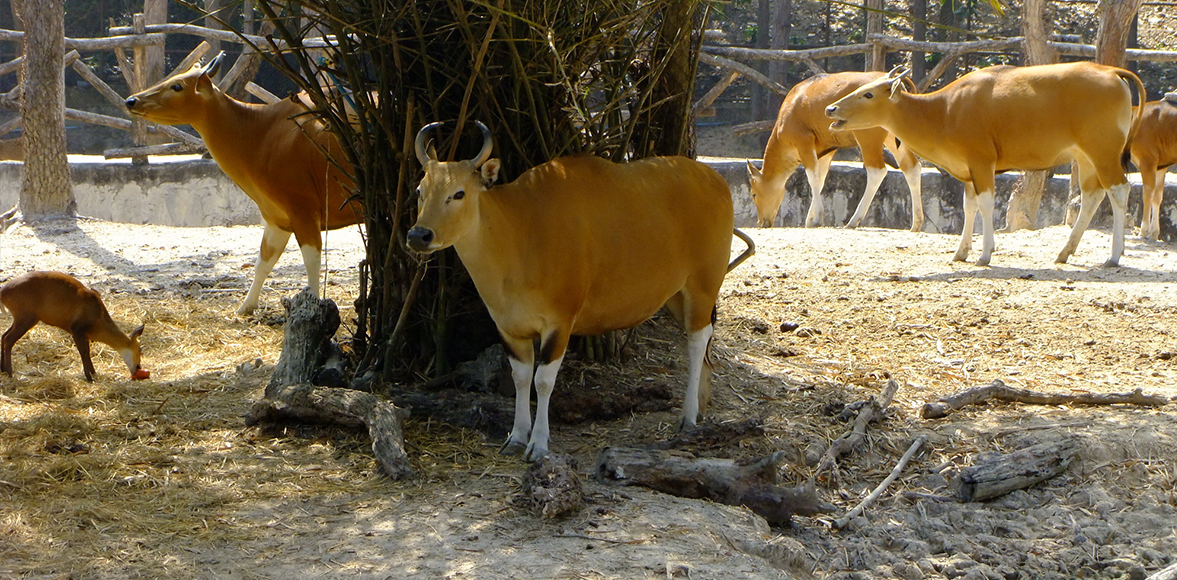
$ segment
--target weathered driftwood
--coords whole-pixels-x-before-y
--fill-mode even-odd
[[[1077,450],[1077,443],[1071,438],[1061,438],[1021,449],[1008,454],[992,454],[981,458],[979,462],[962,470],[953,483],[958,498],[963,502],[982,501],[994,498],[1013,491],[1031,486],[1060,474],[1069,466]]]
[[[404,448],[402,421],[409,413],[371,394],[348,389],[321,387],[305,384],[268,386],[266,397],[254,403],[246,418],[247,425],[291,419],[315,422],[335,423],[353,427],[366,426],[372,442],[373,453],[382,471],[394,479],[410,476],[413,472]]]
[[[575,514],[585,508],[585,499],[576,461],[571,456],[563,454],[550,454],[531,464],[523,478],[523,496],[533,509],[537,516],[545,518],[556,518]]]
[[[287,313],[282,350],[265,396],[270,397],[269,389],[278,386],[311,383],[315,373],[332,352],[331,342],[340,323],[338,309],[333,301],[319,298],[307,287],[292,298],[283,298],[282,303]]]
[[[1177,562],[1148,576],[1145,580],[1177,580]]]
[[[857,517],[893,483],[898,477],[911,459],[918,451],[925,441],[925,437],[919,435],[893,469],[886,479],[882,482],[865,498],[854,508],[843,517],[834,521],[834,528],[841,529],[846,527],[853,519]]]
[[[282,299],[287,312],[283,349],[263,399],[255,403],[245,418],[248,425],[284,419],[337,423],[350,426],[366,426],[372,441],[373,452],[383,472],[395,479],[411,475],[412,471],[404,448],[402,422],[408,412],[371,394],[349,389],[321,387],[310,384],[316,373],[335,350],[331,339],[339,325],[339,314],[334,302],[320,299],[307,288],[291,299]]]
[[[997,378],[990,384],[965,390],[934,402],[925,404],[921,410],[921,418],[932,419],[945,417],[951,412],[970,405],[976,405],[992,399],[1010,402],[1044,405],[1102,405],[1125,404],[1149,406],[1166,406],[1170,401],[1162,396],[1144,395],[1139,388],[1130,393],[1081,393],[1075,394],[1053,393],[1041,393],[1019,388],[1010,387]]]
[[[782,451],[750,463],[741,464],[729,459],[699,458],[687,453],[661,450],[626,448],[607,448],[602,452],[597,464],[596,473],[599,481],[621,485],[638,485],[680,497],[693,498],[705,498],[725,504],[746,506],[772,524],[787,524],[793,515],[812,515],[831,511],[834,507],[822,502],[812,484],[791,488],[779,486],[779,466],[785,456]]]
[[[889,380],[886,386],[878,399],[872,398],[863,407],[856,419],[852,429],[833,441],[820,460],[811,477],[811,483],[822,473],[836,467],[837,461],[840,457],[847,454],[859,446],[865,438],[866,428],[868,424],[877,418],[882,417],[886,409],[892,401],[898,389],[898,383],[894,380]]]

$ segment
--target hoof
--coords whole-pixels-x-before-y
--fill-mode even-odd
[[[694,430],[697,426],[696,421],[689,421],[685,418],[681,418],[676,427],[676,433],[680,433],[687,432]]]
[[[962,253],[958,252],[954,255],[953,260],[955,262],[963,262],[967,261],[968,253],[966,252]]]
[[[545,457],[549,454],[549,450],[545,448],[539,448],[532,445],[528,445],[524,456],[524,460],[529,463],[538,461]]]
[[[989,266],[990,262],[990,258],[986,257],[977,260],[975,264],[976,266],[983,267]]]
[[[1114,259],[1110,259],[1103,263],[1101,267],[1105,269],[1115,268],[1119,267],[1118,260]]]
[[[524,452],[526,448],[525,444],[508,439],[499,449],[499,453],[503,455],[518,455]]]

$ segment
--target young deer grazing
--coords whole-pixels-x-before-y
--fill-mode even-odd
[[[121,331],[111,318],[98,293],[87,288],[76,279],[64,273],[47,271],[36,271],[14,278],[0,288],[0,305],[14,317],[11,327],[3,333],[0,371],[12,375],[12,349],[15,343],[40,321],[71,333],[81,357],[86,380],[93,381],[94,370],[89,347],[92,340],[110,345],[122,356],[133,379],[149,379],[149,372],[140,367],[140,349],[139,338],[144,328],[142,324],[128,335]]]

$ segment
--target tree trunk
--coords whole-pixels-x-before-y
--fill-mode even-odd
[[[912,37],[914,41],[927,41],[927,0],[912,0],[911,4],[912,26]],[[911,51],[911,71],[912,79],[917,85],[923,81],[926,71],[925,53],[921,51]]]
[[[869,39],[871,35],[883,33],[884,16],[882,12],[884,5],[883,0],[866,0],[865,5],[866,14],[865,37]],[[880,44],[874,44],[864,70],[871,71],[885,71],[886,64],[885,60],[886,52],[885,47]]]
[[[1043,171],[1029,171],[1024,174],[1010,199],[1004,232],[1012,232],[1025,229],[1036,230],[1036,218],[1046,184],[1053,172],[1049,170]],[[1024,0],[1022,21],[1024,65],[1039,65],[1057,62],[1058,58],[1057,52],[1048,44],[1048,36],[1043,20],[1043,13],[1046,4],[1045,0]]]
[[[73,218],[77,210],[70,180],[64,124],[64,2],[59,0],[20,0],[16,3],[25,32],[24,52],[26,57],[21,68],[21,111],[23,122],[25,155],[24,174],[18,207],[26,221],[34,221],[57,217]]]
[[[772,4],[771,0],[759,0],[757,9],[756,28],[757,33],[753,47],[760,49],[766,49],[770,47],[771,41],[771,22]],[[766,88],[754,84],[751,88],[751,98],[752,120],[760,120],[770,118],[775,118],[775,112],[770,105],[770,93]],[[766,73],[764,62],[753,62],[752,67],[761,73]]]
[[[1101,0],[1097,5],[1100,23],[1096,43],[1096,62],[1107,65],[1122,67],[1126,65],[1126,50],[1132,26],[1144,0]]]
[[[165,48],[163,42],[146,47],[145,56],[145,73],[148,87],[163,78],[165,70]],[[168,23],[168,0],[145,0],[144,11],[147,25]]]

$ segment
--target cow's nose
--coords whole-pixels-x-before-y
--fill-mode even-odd
[[[130,97],[125,100],[125,105],[128,110],[133,109],[136,105],[138,101],[136,97]]]
[[[422,252],[428,250],[434,238],[434,232],[430,229],[422,227],[412,227],[407,234],[407,243],[410,248],[415,251]]]

